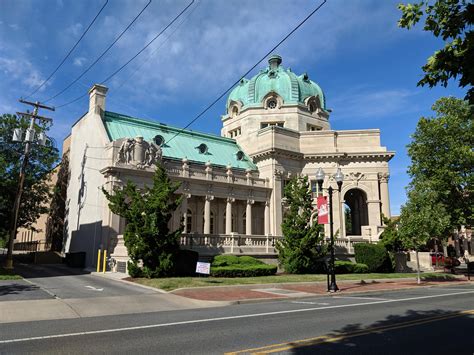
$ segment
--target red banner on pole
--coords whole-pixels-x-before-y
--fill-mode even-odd
[[[317,199],[318,219],[318,224],[328,224],[329,222],[328,218],[329,214],[328,204],[327,199],[325,196],[318,196]]]

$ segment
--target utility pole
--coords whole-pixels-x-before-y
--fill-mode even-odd
[[[30,124],[26,134],[25,141],[26,141],[23,160],[21,166],[17,191],[12,212],[12,222],[8,245],[7,256],[5,267],[7,269],[13,269],[13,246],[17,231],[17,227],[19,211],[24,182],[25,178],[25,174],[32,143],[34,139],[34,128],[36,120],[37,119],[44,121],[52,121],[52,119],[40,116],[38,116],[38,110],[41,108],[54,111],[54,107],[50,107],[37,102],[31,102],[20,99],[20,102],[34,107],[33,114],[17,112],[21,115],[30,117]]]

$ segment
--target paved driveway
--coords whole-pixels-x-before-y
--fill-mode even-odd
[[[100,297],[125,296],[149,294],[155,294],[157,291],[150,290],[118,281],[108,279],[62,265],[41,265],[17,264],[14,271],[24,277],[24,280],[0,281],[0,301],[46,299],[51,298],[70,299]]]

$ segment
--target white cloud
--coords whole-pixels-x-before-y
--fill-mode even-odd
[[[65,32],[68,34],[72,34],[74,37],[78,37],[82,32],[83,27],[81,23],[75,23],[67,28]]]
[[[413,108],[411,101],[417,92],[407,90],[387,89],[378,89],[357,87],[342,93],[332,99],[330,108],[333,109],[332,119],[335,120],[374,118],[381,118],[395,113],[399,114]]]
[[[24,59],[15,59],[4,57],[0,57],[0,69],[6,76],[10,76],[10,82],[12,78],[13,79],[18,79],[30,89],[35,88],[41,84],[44,79],[40,73],[33,66],[28,60]],[[47,84],[40,89],[44,90]]]
[[[10,24],[8,25],[11,29],[15,30],[19,30],[20,28],[21,27],[17,24]]]
[[[83,57],[77,57],[75,58],[74,59],[73,64],[80,67],[84,65],[84,64],[87,60],[87,58]]]

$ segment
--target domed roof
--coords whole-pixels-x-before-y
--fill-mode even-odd
[[[243,78],[240,82],[231,92],[227,100],[227,110],[232,101],[237,102],[241,102],[243,107],[250,106],[260,106],[267,95],[273,92],[279,95],[282,99],[284,105],[287,104],[305,103],[305,99],[314,96],[319,98],[321,104],[321,108],[326,109],[326,104],[324,94],[319,85],[312,81],[306,73],[298,76],[292,72],[290,68],[285,69],[281,64],[282,58],[278,55],[272,55],[269,59],[269,66],[250,79]]]

